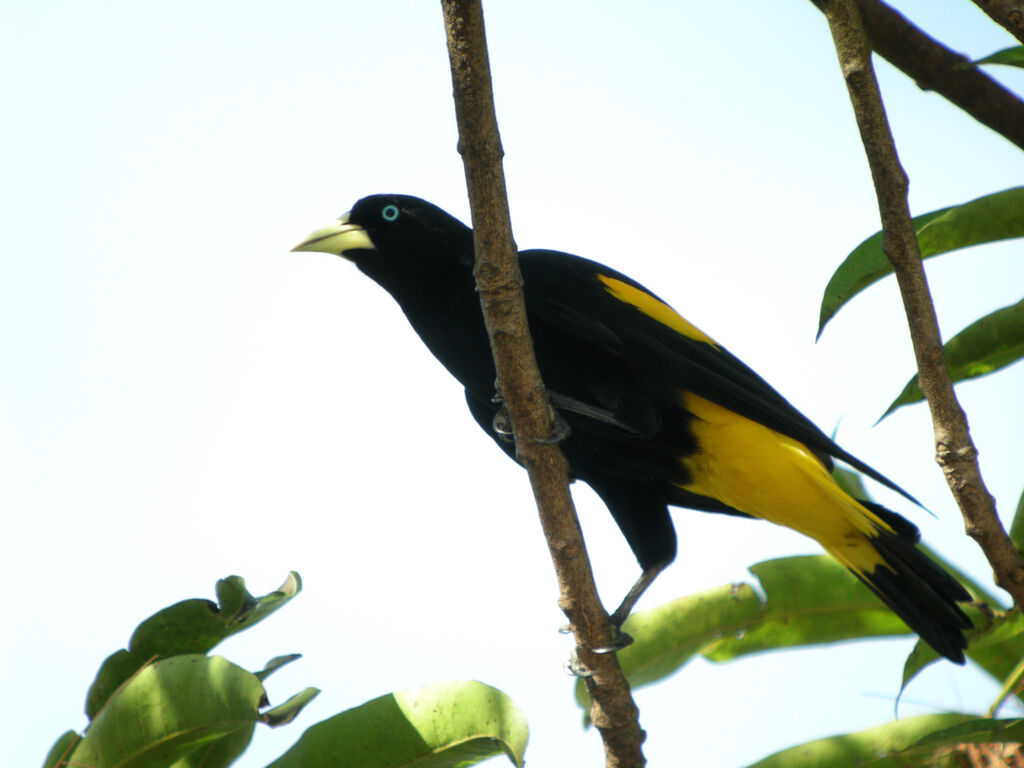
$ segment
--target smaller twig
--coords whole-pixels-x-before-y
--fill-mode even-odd
[[[475,274],[498,376],[498,388],[511,419],[519,462],[527,469],[559,584],[559,604],[569,619],[575,637],[578,659],[592,674],[585,679],[592,700],[591,719],[604,741],[607,768],[640,768],[645,762],[641,748],[644,736],[639,723],[639,714],[614,653],[596,654],[590,649],[610,646],[613,638],[608,616],[599,600],[581,532],[568,488],[568,466],[558,446],[551,443],[552,423],[550,406],[540,377],[529,332],[515,247],[513,242],[502,164],[503,155],[495,113],[480,0],[442,0],[453,83],[460,152],[464,163],[472,217],[475,254]]]
[[[1024,44],[1024,8],[1019,0],[973,0],[973,2],[991,18],[1002,26],[1020,42]]]
[[[977,541],[995,572],[996,583],[1011,594],[1017,606],[1024,605],[1024,565],[997,516],[995,504],[982,479],[975,448],[970,437],[966,417],[957,401],[946,365],[934,307],[927,284],[907,202],[908,179],[899,161],[871,63],[867,40],[855,0],[823,0],[823,5],[867,156],[877,196],[883,230],[883,249],[893,266],[902,295],[919,372],[919,383],[931,411],[936,443],[936,458],[965,520],[966,532]]]

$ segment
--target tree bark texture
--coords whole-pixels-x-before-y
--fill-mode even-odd
[[[527,469],[559,584],[559,603],[570,621],[575,636],[578,660],[591,674],[586,680],[592,703],[591,720],[602,735],[608,768],[633,768],[645,764],[641,748],[644,737],[637,709],[614,653],[596,654],[589,649],[609,646],[613,638],[608,617],[598,597],[577,517],[568,488],[568,466],[559,448],[550,441],[553,434],[552,413],[536,363],[522,293],[522,281],[513,240],[502,165],[503,153],[495,114],[481,3],[477,0],[442,0],[459,133],[459,150],[464,163],[472,217],[476,258],[474,270],[498,375],[497,388],[511,418],[519,462]]]
[[[857,6],[864,0],[823,0],[822,4],[833,38],[872,174],[883,227],[883,249],[892,263],[902,296],[919,372],[919,383],[931,411],[936,444],[936,458],[964,518],[967,533],[977,541],[994,570],[996,583],[1011,594],[1017,605],[1024,605],[1024,566],[996,514],[995,504],[983,481],[965,415],[956,398],[945,361],[940,334],[907,203],[908,180],[897,155],[871,62],[867,39]]]

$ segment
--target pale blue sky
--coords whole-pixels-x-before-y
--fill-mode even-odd
[[[37,765],[60,732],[84,726],[83,695],[100,663],[151,612],[185,597],[211,597],[215,579],[237,572],[257,595],[273,590],[291,568],[303,574],[306,590],[278,616],[218,650],[250,669],[286,651],[305,655],[268,682],[275,704],[308,684],[325,690],[296,723],[272,733],[262,728],[241,767],[263,766],[317,720],[386,692],[447,679],[477,678],[509,692],[531,720],[531,766],[599,764],[600,739],[578,727],[554,582],[526,481],[467,417],[459,388],[425,351],[388,296],[340,259],[288,249],[366,193],[407,191],[467,216],[439,4],[418,2],[4,2],[0,24],[3,65],[3,243],[0,279],[2,580],[7,585],[3,714],[7,763]],[[879,493],[921,527],[926,539],[980,579],[988,574],[933,464],[930,427],[920,406],[870,427],[911,373],[912,358],[893,284],[878,285],[850,306],[814,345],[820,291],[842,256],[878,227],[873,192],[824,21],[810,3],[598,3],[485,2],[515,234],[521,247],[558,247],[607,263],[639,279],[755,368],[841,443],[922,498],[936,519]],[[736,766],[803,740],[887,721],[910,638],[771,655],[719,667],[696,661],[671,680],[637,693],[652,765]],[[878,68],[918,214],[1021,183],[1021,152],[882,64]],[[816,548],[787,530],[679,510],[680,556],[640,606],[743,578],[752,562]],[[928,267],[946,334],[1021,296],[1020,242],[953,255]],[[1022,370],[961,387],[992,489],[1007,515],[1021,492]],[[978,57],[1014,42],[966,0],[916,0],[897,7],[958,50]],[[636,565],[603,507],[583,488],[576,495],[603,596],[613,605],[636,576]],[[905,694],[902,715],[944,706],[984,709],[997,690],[976,673],[943,663]],[[995,73],[1021,91],[1024,77],[1005,68]]]

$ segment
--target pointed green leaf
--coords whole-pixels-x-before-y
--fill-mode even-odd
[[[272,727],[277,727],[292,722],[306,705],[310,703],[321,692],[318,688],[308,687],[290,698],[282,704],[262,712],[260,716],[261,721]]]
[[[250,739],[264,694],[263,687],[252,674],[220,657],[190,654],[161,660],[146,666],[113,694],[91,723],[86,735],[74,750],[69,760],[72,765],[118,768],[141,768],[158,765],[190,765],[199,763],[176,763],[199,749],[208,757],[216,753],[218,762],[203,761],[212,768],[227,765],[244,750]],[[224,738],[231,744],[230,754],[208,748]]]
[[[86,714],[93,720],[113,692],[148,662],[181,654],[206,653],[227,637],[252,626],[285,604],[301,590],[301,581],[297,573],[292,572],[279,589],[261,598],[255,598],[247,592],[241,577],[233,576],[218,582],[216,590],[222,606],[203,599],[185,600],[162,610],[142,622],[132,635],[127,650],[118,650],[104,661],[87,695]]]
[[[939,714],[908,718],[866,730],[817,740],[778,752],[754,764],[748,768],[818,768],[823,765],[832,768],[861,768],[865,766],[893,768],[909,768],[913,766],[932,766],[931,762],[910,760],[900,753],[916,744],[929,734],[975,719],[971,716],[959,714]]]
[[[971,62],[971,65],[998,64],[1019,67],[1024,67],[1024,46],[1015,46],[1003,49],[981,59]]]
[[[897,702],[910,683],[922,670],[939,661],[940,657],[931,647],[919,640],[912,651],[905,660],[901,684],[897,697]]]
[[[522,766],[528,734],[525,718],[502,692],[478,682],[447,682],[383,696],[321,722],[307,729],[297,743],[267,768],[353,768],[365,766],[380,768],[415,766],[419,768],[435,768],[472,765],[495,755],[504,754],[517,766]]]
[[[267,662],[263,670],[254,673],[261,682],[266,680],[272,674],[281,668],[301,658],[301,654],[294,653],[275,657]]]
[[[966,203],[914,217],[913,222],[922,259],[974,245],[1024,236],[1024,187],[1016,187],[973,200]],[[825,290],[819,316],[819,337],[827,323],[843,305],[867,287],[892,272],[892,267],[882,249],[882,232],[877,232],[852,251],[832,276]]]
[[[1020,360],[1024,355],[1024,299],[1016,304],[1002,308],[976,321],[952,338],[943,348],[952,381],[957,382],[986,375]],[[896,408],[924,400],[915,375],[909,381],[901,393],[888,408],[879,421],[890,415]]]

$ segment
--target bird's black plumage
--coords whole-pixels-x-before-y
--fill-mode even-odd
[[[557,251],[529,250],[519,253],[526,306],[539,367],[553,404],[571,431],[561,445],[574,477],[589,484],[607,505],[644,572],[612,617],[619,625],[643,591],[677,553],[669,505],[765,519],[810,535],[869,587],[937,652],[960,663],[970,622],[955,603],[971,599],[968,592],[917,549],[918,530],[903,518],[876,504],[855,500],[838,488],[829,473],[836,458],[906,496],[898,486],[835,444],[752,370],[633,279],[595,262]],[[514,448],[493,429],[501,406],[495,399],[495,371],[473,278],[473,231],[441,209],[415,197],[376,194],[361,200],[336,224],[315,233],[295,250],[321,250],[346,257],[394,297],[423,342],[465,389],[466,401],[477,423],[514,459]]]

